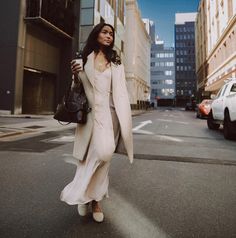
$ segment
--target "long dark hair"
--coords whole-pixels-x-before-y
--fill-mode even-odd
[[[109,64],[111,62],[117,65],[121,64],[121,62],[120,58],[115,50],[113,50],[115,39],[115,32],[113,26],[109,24],[105,23],[102,22],[102,23],[97,24],[93,29],[89,35],[85,46],[82,52],[83,59],[84,65],[86,64],[88,55],[93,51],[96,53],[98,53],[100,49],[100,46],[97,40],[98,38],[98,36],[104,26],[108,26],[112,29],[113,35],[113,40],[110,46],[108,46],[104,47],[103,52]]]

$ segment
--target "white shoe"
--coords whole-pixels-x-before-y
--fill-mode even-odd
[[[87,204],[79,204],[78,207],[78,212],[80,216],[86,216],[88,212],[88,209],[89,205]]]
[[[104,216],[103,212],[93,212],[93,219],[97,222],[103,222],[104,220]]]
[[[93,219],[97,222],[103,222],[104,218],[104,215],[101,208],[98,203],[98,202],[93,201],[92,204],[92,211]]]

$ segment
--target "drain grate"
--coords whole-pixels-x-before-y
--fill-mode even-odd
[[[44,126],[40,126],[34,125],[32,126],[28,126],[23,128],[35,129],[44,128]]]

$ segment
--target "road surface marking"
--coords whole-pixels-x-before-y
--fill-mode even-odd
[[[158,121],[170,122],[182,124],[186,125],[190,124],[187,122],[177,121],[173,120],[163,119],[155,119]]]
[[[153,122],[150,120],[146,121],[144,121],[139,124],[141,125],[134,127],[136,128],[131,129],[134,131],[137,131],[148,124],[151,124]]]
[[[75,137],[74,135],[69,135],[71,136],[64,136],[58,137],[49,141],[53,142],[73,142]]]
[[[150,132],[146,130],[140,130],[136,131],[133,131],[134,134],[143,134],[150,135],[154,135],[154,133],[152,132]]]
[[[175,137],[169,136],[159,135],[157,135],[155,136],[160,138],[160,139],[172,141],[177,142],[183,142],[183,140]]]

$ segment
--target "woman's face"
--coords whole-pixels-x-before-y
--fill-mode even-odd
[[[114,38],[112,28],[109,26],[105,25],[100,32],[97,39],[98,43],[102,46],[109,46],[111,45],[113,41],[113,36]]]

